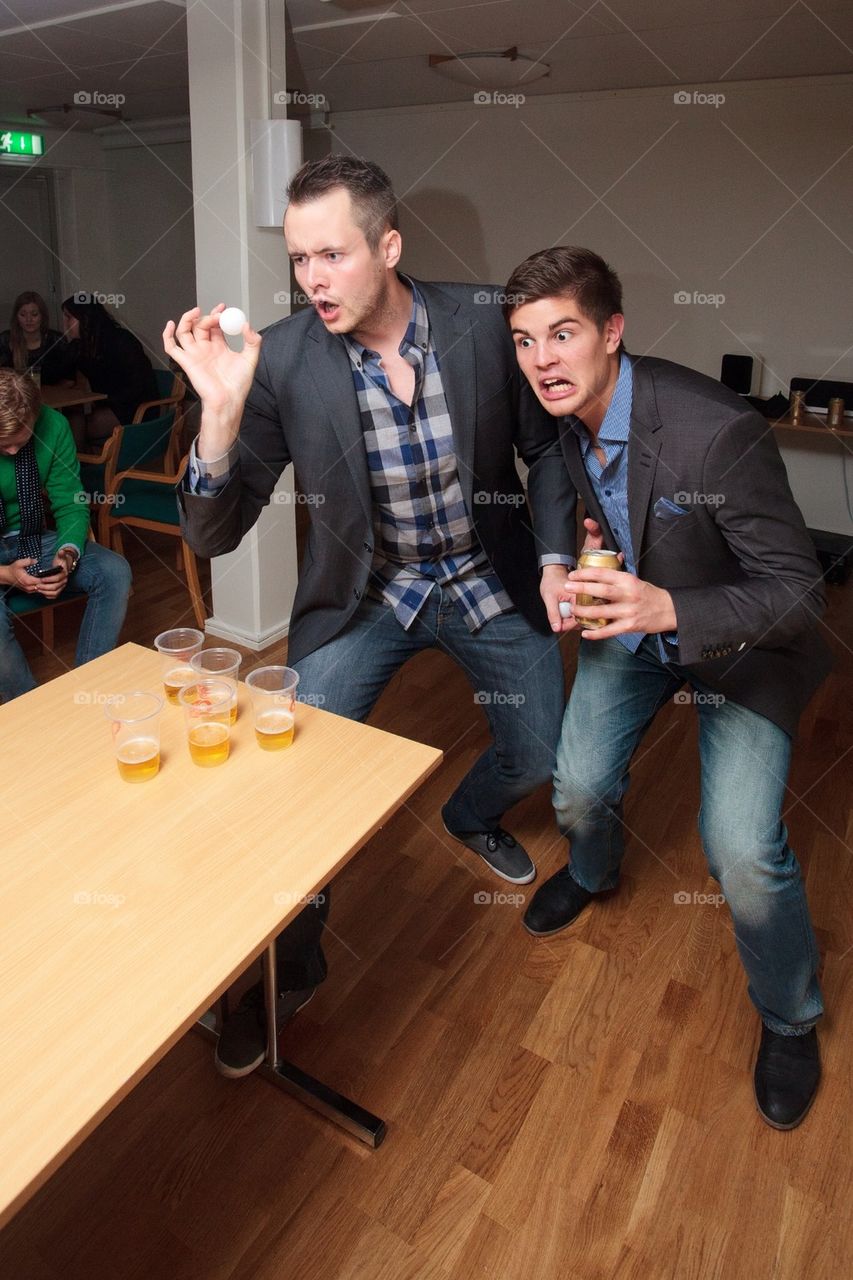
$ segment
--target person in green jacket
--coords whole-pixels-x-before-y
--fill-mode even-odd
[[[59,412],[41,405],[39,389],[30,377],[0,368],[0,696],[4,703],[35,687],[36,682],[14,633],[13,616],[7,597],[13,590],[55,601],[67,590],[86,593],[87,602],[77,643],[76,664],[80,665],[114,648],[124,620],[132,575],[126,559],[87,539],[89,527],[89,503],[82,488],[74,442],[66,419]],[[38,577],[34,570],[57,569],[51,576]],[[54,529],[45,533],[45,515]]]

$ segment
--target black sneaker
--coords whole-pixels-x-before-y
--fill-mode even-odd
[[[444,823],[445,829],[452,837],[480,856],[494,873],[506,881],[516,884],[527,884],[536,877],[536,868],[526,851],[509,833],[499,826],[492,831],[476,832],[454,832]]]
[[[264,1061],[267,1049],[267,1032],[263,983],[257,983],[245,992],[237,1008],[223,1023],[215,1053],[215,1064],[218,1071],[227,1078],[239,1078],[252,1072]],[[285,1024],[314,996],[316,986],[296,991],[285,992],[278,998],[276,1006],[276,1030],[279,1035]]]
[[[801,1123],[811,1106],[820,1080],[821,1070],[818,1043],[815,1027],[804,1035],[788,1036],[775,1033],[762,1024],[762,1035],[754,1072],[754,1087],[757,1106],[762,1119],[771,1127],[782,1130],[792,1129]]]

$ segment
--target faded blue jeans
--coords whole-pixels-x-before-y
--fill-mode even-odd
[[[594,893],[617,886],[624,847],[622,813],[631,757],[658,710],[675,695],[697,706],[701,771],[700,833],[709,871],[719,883],[731,913],[738,950],[748,978],[750,998],[767,1026],[778,1034],[805,1034],[822,1014],[823,1006],[817,979],[818,953],[798,863],[789,845],[781,814],[791,753],[791,738],[768,719],[722,697],[674,664],[661,662],[656,637],[646,637],[635,655],[615,639],[581,642],[578,669],[564,718],[555,774],[554,803],[558,826],[570,843],[570,873],[579,885]]]
[[[452,832],[493,830],[506,810],[551,778],[565,700],[562,664],[556,637],[540,634],[517,612],[494,617],[472,636],[450,596],[436,584],[409,631],[403,629],[387,604],[366,599],[338,636],[294,664],[300,675],[298,698],[350,719],[365,720],[391,678],[408,659],[425,648],[436,648],[452,657],[464,672],[472,688],[472,701],[482,706],[492,731],[492,741],[474,764],[443,808],[445,823]],[[327,975],[320,941],[329,906],[330,887],[324,887],[322,907],[308,905],[276,939],[280,990],[295,990],[317,984]]]
[[[68,590],[85,592],[87,600],[76,647],[76,665],[80,665],[114,649],[124,620],[131,583],[131,569],[124,558],[94,542],[87,542],[77,568],[68,581]],[[15,588],[0,588],[0,696],[5,703],[37,686],[14,632],[13,615],[4,602],[7,592]],[[0,564],[7,565],[16,559],[17,537],[0,538]],[[42,536],[41,563],[46,565],[52,561],[56,544],[56,534],[49,533]],[[36,600],[45,600],[43,596],[36,595]],[[65,599],[65,591],[57,599]]]
[[[294,665],[300,674],[298,698],[316,702],[326,710],[356,720],[365,720],[394,673],[411,657],[425,648],[435,648],[455,659],[473,688],[472,700],[482,706],[494,738],[445,805],[446,824],[454,833],[493,830],[506,810],[551,778],[564,704],[564,677],[556,637],[540,634],[517,612],[498,615],[472,635],[453,599],[436,584],[409,630],[404,630],[387,604],[366,599],[338,636]]]

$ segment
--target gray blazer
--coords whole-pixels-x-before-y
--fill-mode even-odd
[[[256,521],[287,464],[293,462],[300,491],[315,498],[308,504],[309,530],[300,569],[289,639],[289,657],[293,663],[330,640],[343,628],[364,595],[375,547],[372,501],[360,414],[348,356],[340,338],[329,334],[312,309],[277,322],[264,331],[260,359],[240,428],[238,470],[215,498],[179,492],[184,537],[197,553],[209,557],[233,550]],[[453,427],[458,472],[467,510],[492,566],[517,608],[541,633],[549,630],[538,588],[537,553],[564,552],[574,545],[575,494],[562,458],[553,423],[519,373],[512,342],[498,305],[481,301],[481,287],[417,282],[427,307]],[[529,467],[528,492],[537,517],[536,538],[515,463],[515,449]]]
[[[794,733],[802,709],[831,666],[830,653],[815,629],[825,607],[821,573],[769,424],[735,394],[707,376],[667,361],[633,357],[634,390],[628,449],[628,498],[630,527],[639,577],[671,592],[678,618],[678,648],[672,656],[707,685]],[[577,437],[566,420],[560,420],[560,439],[567,469],[589,512],[602,526],[609,547],[616,544],[587,477]],[[683,508],[686,514],[672,512],[667,503]]]

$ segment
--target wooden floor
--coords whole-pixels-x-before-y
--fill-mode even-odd
[[[443,836],[438,807],[484,745],[484,721],[460,672],[438,655],[422,654],[395,679],[373,716],[377,724],[443,748],[446,764],[338,878],[328,939],[330,979],[283,1035],[283,1052],[387,1118],[390,1135],[374,1154],[256,1078],[230,1083],[215,1074],[209,1045],[189,1033],[0,1234],[0,1276],[13,1280],[327,1280],[471,1280],[740,1279],[836,1280],[853,1274],[851,1110],[853,887],[850,778],[853,767],[853,587],[831,588],[827,632],[841,663],[806,715],[791,780],[786,820],[804,871],[822,953],[827,1014],[821,1032],[825,1076],[814,1109],[800,1130],[785,1134],[766,1128],[755,1111],[750,1080],[759,1023],[749,1003],[726,908],[709,901],[677,905],[674,894],[715,894],[698,846],[696,731],[692,709],[672,704],[661,714],[640,751],[627,808],[630,837],[621,890],[565,935],[537,942],[520,928],[523,892],[495,879]],[[153,538],[147,547],[127,541],[137,580],[124,638],[148,644],[166,626],[189,621],[188,597],[175,576],[173,543]],[[507,824],[527,845],[545,878],[565,859],[544,789],[512,811]],[[73,618],[58,620],[59,660],[32,653],[39,677],[54,675],[73,654]]]

